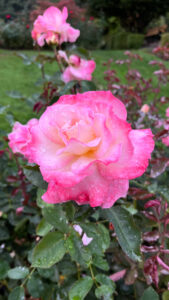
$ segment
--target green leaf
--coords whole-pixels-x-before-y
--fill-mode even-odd
[[[28,280],[27,284],[27,288],[30,295],[34,298],[40,298],[44,291],[44,284],[40,277],[36,274],[33,274],[29,280]]]
[[[7,276],[8,271],[10,268],[10,267],[7,261],[3,260],[0,260],[0,280],[5,279]]]
[[[37,270],[39,274],[41,277],[50,279],[50,280],[55,277],[55,271],[56,267],[55,266],[51,266],[53,267],[46,269],[42,269],[38,268]]]
[[[89,51],[86,49],[82,47],[77,47],[79,48],[74,49],[74,53],[76,53],[82,57],[87,58],[85,59],[90,59]]]
[[[66,213],[68,219],[72,222],[74,220],[75,210],[74,204],[70,201],[71,202],[64,203],[64,209]]]
[[[17,268],[10,269],[8,272],[8,277],[11,279],[16,279],[16,280],[25,278],[29,273],[29,269],[25,267],[15,267]]]
[[[66,217],[66,213],[63,210],[62,205],[58,204],[57,204],[53,207],[47,207],[43,208],[43,209],[42,213],[45,218],[47,222],[56,228],[60,231],[64,233],[70,232],[69,231],[69,226],[68,221]]]
[[[154,289],[150,286],[150,287],[145,290],[141,298],[139,299],[142,300],[148,300],[152,299],[154,300],[158,300],[160,299],[158,295]]]
[[[100,287],[96,288],[95,293],[96,297],[99,299],[105,300],[109,300],[113,299],[112,297],[112,293],[113,293],[111,288],[109,286],[105,285],[101,285]]]
[[[68,238],[67,239],[65,244],[70,255],[72,259],[72,260],[77,262],[84,267],[87,267],[91,259],[91,256],[87,248],[84,247],[80,237],[78,233],[73,230],[72,231]]]
[[[71,81],[69,81],[69,82],[65,84],[64,89],[63,87],[60,91],[60,95],[64,95],[68,93],[69,91],[70,93],[70,90],[74,87],[77,82],[78,81],[73,80]]]
[[[36,197],[37,206],[41,208],[47,207],[51,207],[49,206],[53,207],[54,205],[53,204],[49,204],[42,200],[42,195],[47,191],[44,189],[38,188],[37,191],[37,199]]]
[[[92,262],[96,267],[101,269],[107,271],[109,270],[109,266],[107,261],[104,259],[103,258],[103,257],[98,255],[94,255]]]
[[[9,239],[10,237],[8,229],[5,227],[1,228],[3,227],[0,227],[0,241],[4,241]]]
[[[15,99],[21,99],[26,98],[18,91],[13,90],[13,91],[8,92],[7,95],[12,98]]]
[[[83,229],[85,233],[86,233],[88,237],[92,237],[93,238],[92,242],[88,245],[88,247],[92,253],[99,255],[103,254],[110,244],[110,241],[109,232],[105,226],[101,224],[87,223],[79,223],[79,224]]]
[[[110,287],[113,293],[115,290],[115,283],[109,278],[110,277],[103,274],[97,274],[95,278],[97,282],[98,282],[102,285],[105,285],[109,287],[109,289]]]
[[[162,295],[162,300],[168,300],[169,298],[169,291],[165,291]]]
[[[93,282],[92,278],[88,276],[85,277],[75,282],[71,289],[70,288],[69,295],[69,300],[83,300],[90,290],[92,288]]]
[[[36,229],[36,234],[40,236],[45,236],[51,229],[52,231],[53,226],[50,224],[43,218],[38,225]]]
[[[105,210],[103,213],[109,221],[113,223],[118,240],[119,243],[123,250],[131,259],[135,261],[141,261],[140,254],[141,234],[134,222],[132,215],[125,209],[121,207],[117,206],[110,209]]]
[[[36,167],[32,167],[28,166],[30,167],[25,167],[24,169],[24,173],[27,179],[34,185],[43,189],[46,189],[47,187],[47,183],[44,181],[42,176],[38,168]]]
[[[96,86],[93,81],[82,80],[80,83],[82,92],[91,91],[95,91],[97,89]]]
[[[65,254],[66,250],[64,244],[64,235],[58,232],[50,232],[43,238],[35,248],[33,252],[32,262],[32,266],[35,267],[44,268],[48,268],[50,267],[61,260]]]
[[[8,300],[23,300],[25,299],[24,292],[24,288],[22,287],[16,287],[16,288],[12,290],[12,291],[9,295]]]
[[[0,105],[0,115],[5,113],[6,111],[9,107],[9,105],[3,106]]]

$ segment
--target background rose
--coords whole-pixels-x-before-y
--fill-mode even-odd
[[[68,23],[66,21],[68,17],[68,12],[66,7],[64,7],[62,11],[55,7],[52,6],[45,10],[45,11],[43,15],[38,17],[35,21],[34,23],[34,27],[32,31],[32,38],[37,42],[39,46],[43,46],[45,44],[45,40],[49,45],[49,43],[56,44],[61,44],[64,42],[75,42],[77,38],[78,38],[80,34],[79,30],[75,29]]]
[[[31,150],[30,145],[32,141],[31,129],[32,127],[33,126],[38,123],[38,120],[36,119],[32,119],[26,124],[28,125],[23,125],[18,122],[15,122],[12,133],[11,132],[8,136],[9,140],[9,145],[14,153],[19,153],[23,154],[31,163]]]
[[[31,153],[31,159],[40,166],[43,177],[49,184],[48,190],[43,197],[44,201],[52,203],[64,202],[70,200],[74,200],[79,204],[89,204],[94,207],[101,206],[104,208],[111,207],[118,198],[126,196],[129,179],[135,178],[143,174],[148,165],[148,160],[154,147],[151,130],[147,129],[139,130],[132,130],[130,124],[126,122],[127,113],[124,104],[116,98],[110,92],[98,91],[96,92],[87,92],[83,94],[71,95],[62,96],[57,103],[47,108],[36,125],[31,128],[31,133],[32,137],[31,142],[28,146]]]
[[[76,55],[70,55],[69,59],[64,51],[58,51],[58,59],[63,59],[68,65],[68,66],[64,71],[62,75],[62,78],[65,83],[66,83],[72,80],[92,80],[92,74],[94,71],[96,67],[96,62],[95,64],[94,60],[90,60],[82,59],[80,56]]]

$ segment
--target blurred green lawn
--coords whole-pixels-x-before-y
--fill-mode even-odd
[[[16,56],[16,51],[0,50],[0,105],[9,105],[8,112],[14,115],[15,119],[23,123],[26,123],[28,119],[36,115],[32,113],[31,108],[22,101],[18,99],[12,99],[6,93],[12,90],[16,90],[22,93],[23,95],[28,96],[40,91],[39,87],[36,86],[35,83],[41,76],[40,69],[37,68],[37,66],[33,65],[28,66],[24,65],[22,59]],[[91,56],[96,62],[96,69],[94,73],[94,77],[97,84],[99,84],[99,89],[106,89],[106,83],[104,80],[104,72],[107,68],[102,64],[111,58],[115,59],[113,60],[126,58],[123,50],[118,50],[109,51],[99,50],[97,51],[92,51]],[[145,78],[149,78],[152,76],[152,72],[157,69],[155,66],[148,65],[148,62],[158,58],[145,49],[137,51],[132,51],[139,54],[143,57],[143,61],[135,60],[132,65],[132,68],[139,70]],[[118,65],[112,64],[113,69],[117,70],[117,77],[123,78],[126,71],[126,65]],[[57,63],[49,64],[49,62],[46,66],[46,71],[49,75],[57,71]],[[0,118],[0,129],[5,129],[10,130],[8,125],[1,116]],[[162,87],[162,94],[168,96],[169,92],[169,86],[164,86],[166,87]],[[37,51],[17,51],[29,55],[36,55]],[[150,102],[152,100],[148,98],[146,102]],[[166,62],[166,64],[169,69],[169,62]],[[154,84],[156,83],[154,79]]]

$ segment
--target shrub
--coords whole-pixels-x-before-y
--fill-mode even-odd
[[[120,31],[115,33],[112,32],[112,35],[110,36],[111,31],[109,34],[110,40],[107,39],[108,43],[106,48],[109,49],[138,49],[142,46],[144,39],[144,35],[142,34],[130,33],[126,32],[123,30]]]
[[[139,49],[143,44],[144,39],[144,35],[142,34],[133,33],[129,33],[127,39],[127,48],[130,49]]]
[[[164,46],[169,45],[169,33],[167,32],[168,33],[163,33],[161,36],[161,41],[160,42],[161,46]]]
[[[11,22],[7,24],[2,28],[2,45],[4,48],[15,49],[28,48],[32,48],[33,43],[32,40],[29,28],[28,27],[27,29],[25,24],[21,24],[18,22]]]
[[[123,0],[115,1],[109,0],[105,1],[99,0],[88,0],[88,4],[91,12],[94,16],[100,16],[104,14],[106,18],[111,17],[113,11],[113,15],[117,17],[121,20],[121,25],[129,31],[136,32],[144,32],[146,27],[152,19],[156,18],[165,13],[169,10],[169,0],[164,0],[161,5],[161,0],[142,0],[138,1],[134,0],[129,0],[125,1]]]
[[[70,14],[69,18],[74,19],[80,19],[84,17],[86,10],[79,7],[74,0],[60,0],[59,2],[49,1],[37,0],[35,7],[31,12],[30,15],[30,21],[33,22],[38,16],[39,15],[43,14],[43,13],[47,8],[51,6],[55,6],[62,10],[64,8],[62,7],[67,7]]]
[[[80,30],[81,33],[80,36],[77,41],[77,45],[84,47],[85,47],[88,49],[95,49],[98,47],[100,47],[102,39],[102,29],[101,25],[95,22],[88,20],[86,21],[82,21],[76,22],[75,27]]]

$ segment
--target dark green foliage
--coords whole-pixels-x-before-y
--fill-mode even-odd
[[[161,35],[161,39],[160,42],[161,46],[168,46],[169,44],[169,33],[167,32],[168,33],[164,33]]]
[[[104,15],[106,19],[111,16],[115,16],[119,18],[122,26],[130,31],[135,32],[143,32],[148,24],[152,19],[156,18],[165,13],[169,10],[169,0],[162,1],[160,0],[123,0],[115,1],[109,0],[105,1],[99,0],[88,0],[88,6],[89,4],[91,14],[95,16],[100,16]]]
[[[27,25],[20,22],[15,21],[11,21],[3,26],[1,34],[2,34],[2,47],[6,48],[15,49],[24,49],[24,48],[28,49],[33,47],[33,42],[31,37],[31,33],[29,29],[25,27]]]
[[[80,21],[77,23],[75,23],[75,28],[78,28],[80,31],[80,36],[77,41],[77,45],[79,45],[88,49],[95,49],[100,48],[100,47],[102,44],[103,32],[103,28],[101,23],[97,23],[93,21],[85,20],[87,21]]]
[[[105,47],[108,49],[138,49],[142,47],[143,46],[144,36],[143,34],[135,33],[130,33],[125,31],[121,28],[117,29],[119,30],[114,31],[113,29],[109,31],[109,33],[104,37],[105,41]]]
[[[135,33],[130,33],[128,34],[127,43],[127,48],[130,49],[140,49],[143,45],[144,40],[144,36],[143,34]]]
[[[6,19],[6,15],[10,15],[12,20],[18,17],[21,17],[28,18],[28,14],[31,9],[32,9],[33,5],[36,2],[33,0],[21,0],[23,1],[17,0],[1,0],[0,3],[0,18]]]

